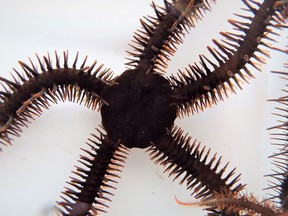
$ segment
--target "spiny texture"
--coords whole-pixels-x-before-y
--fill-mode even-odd
[[[267,199],[260,201],[252,195],[248,195],[240,191],[228,191],[223,188],[218,192],[214,192],[212,196],[206,196],[199,201],[191,202],[182,202],[176,198],[177,204],[188,206],[203,206],[214,212],[214,215],[220,215],[224,212],[229,215],[242,215],[255,216],[259,215],[264,216],[288,216],[288,180],[287,175],[288,171],[287,130],[288,123],[287,120],[287,111],[288,113],[287,104],[288,98],[286,89],[282,89],[285,95],[276,99],[270,100],[278,103],[280,106],[276,108],[278,112],[273,114],[281,118],[280,124],[268,129],[281,130],[281,133],[272,133],[272,139],[277,141],[271,144],[278,146],[278,152],[273,154],[270,156],[273,160],[273,164],[275,167],[272,174],[266,176],[270,178],[269,180],[270,186],[264,190],[273,190],[273,194]],[[284,72],[274,71],[274,73],[283,75],[282,79],[288,80],[287,77],[288,73]],[[288,68],[287,62],[284,67]],[[285,50],[286,55],[288,54]]]
[[[81,164],[74,173],[75,177],[71,177],[71,181],[67,183],[73,188],[68,188],[63,192],[64,196],[62,197],[63,201],[57,203],[62,207],[58,210],[64,215],[95,215],[99,212],[106,212],[103,207],[108,207],[107,201],[111,201],[110,197],[114,195],[108,190],[112,189],[116,189],[114,185],[118,182],[114,179],[120,178],[116,173],[121,171],[122,165],[125,161],[128,150],[123,146],[111,142],[104,134],[99,131],[99,135],[92,134],[92,139],[87,143],[91,150],[82,149],[85,153],[85,155],[81,155],[79,161]]]
[[[188,0],[184,1],[173,1],[173,3],[164,0],[165,7],[159,7],[152,3],[152,6],[157,17],[149,16],[140,20],[142,27],[142,29],[136,31],[131,46],[134,50],[127,52],[133,57],[129,57],[127,64],[131,69],[140,68],[148,73],[155,72],[163,72],[166,68],[171,55],[173,55],[176,50],[176,46],[182,42],[182,38],[189,29],[195,26],[195,21],[202,18],[204,12],[210,9],[209,1],[205,0]]]
[[[29,120],[40,114],[43,108],[48,108],[50,104],[66,100],[82,104],[94,110],[100,111],[102,120],[102,130],[88,141],[89,150],[83,150],[86,154],[79,157],[81,166],[77,166],[75,171],[63,193],[62,200],[58,202],[59,215],[82,216],[98,215],[105,212],[112,194],[109,189],[115,189],[116,180],[126,158],[128,149],[133,148],[148,149],[152,160],[164,166],[166,172],[175,179],[180,178],[180,183],[187,183],[187,188],[196,198],[216,200],[209,211],[216,215],[229,216],[240,215],[238,207],[242,203],[244,209],[252,209],[252,203],[244,197],[236,197],[244,186],[239,181],[239,175],[235,176],[235,169],[226,172],[228,163],[221,168],[221,157],[210,156],[210,150],[206,151],[204,146],[191,141],[190,136],[184,134],[183,130],[175,126],[175,119],[181,114],[192,114],[216,103],[228,95],[228,91],[236,92],[235,84],[241,89],[241,81],[253,77],[253,68],[260,70],[259,64],[265,63],[261,56],[269,56],[267,51],[262,50],[261,46],[273,48],[267,41],[275,42],[270,36],[274,30],[284,30],[287,19],[287,1],[265,0],[261,3],[254,0],[242,0],[246,6],[245,10],[250,11],[251,16],[237,14],[241,21],[229,20],[237,33],[222,32],[224,39],[220,42],[213,40],[217,48],[207,47],[217,63],[200,54],[200,63],[192,64],[176,75],[167,78],[164,73],[168,62],[187,32],[193,28],[197,20],[204,18],[204,13],[212,8],[209,0],[164,0],[164,7],[159,7],[152,3],[156,17],[144,17],[140,22],[143,28],[135,32],[132,52],[128,52],[132,57],[127,60],[128,69],[117,77],[112,77],[111,70],[102,70],[102,65],[96,67],[96,62],[86,67],[86,58],[78,68],[78,54],[70,67],[68,63],[68,55],[64,52],[64,60],[62,64],[56,52],[55,65],[48,56],[44,57],[44,62],[37,56],[40,71],[30,59],[30,65],[20,62],[24,75],[14,69],[13,82],[0,76],[0,82],[3,88],[0,92],[0,142],[4,144],[11,143],[11,135],[18,136],[22,126],[26,126]],[[274,188],[281,192],[279,196],[283,209],[280,213],[286,214],[287,201],[286,148],[278,159],[277,153],[273,157],[281,171],[272,176],[278,180],[278,174],[284,176]],[[269,209],[256,204],[254,212],[265,215],[278,214]]]
[[[228,96],[227,92],[236,92],[235,83],[241,90],[241,80],[247,81],[248,78],[254,78],[248,66],[251,66],[260,71],[259,63],[264,64],[264,59],[258,55],[269,57],[268,52],[259,46],[271,47],[267,41],[274,41],[267,33],[271,33],[277,29],[285,28],[286,19],[282,15],[282,10],[278,11],[278,7],[275,7],[275,1],[264,1],[261,5],[260,2],[244,0],[245,5],[248,7],[243,10],[247,10],[251,12],[251,16],[235,14],[244,21],[228,20],[233,26],[236,32],[220,32],[225,37],[221,42],[214,40],[213,41],[217,48],[208,47],[209,51],[216,60],[216,64],[204,56],[200,54],[200,63],[195,63],[187,67],[184,71],[180,71],[177,76],[172,76],[171,81],[175,88],[175,96],[178,96],[182,112],[186,114],[201,110],[206,107],[217,103],[218,100],[223,100],[223,96]]]
[[[210,159],[210,148],[207,152],[204,147],[200,147],[200,143],[195,142],[191,143],[191,138],[186,133],[185,137],[182,130],[175,127],[173,130],[168,132],[168,136],[160,141],[149,149],[151,158],[157,165],[158,163],[166,167],[165,172],[169,172],[169,176],[174,176],[174,180],[181,176],[182,176],[181,184],[187,181],[187,188],[192,191],[196,198],[205,197],[216,192],[219,192],[225,189],[234,192],[240,191],[244,186],[240,184],[234,185],[239,181],[239,176],[233,178],[235,169],[231,170],[225,177],[225,173],[228,163],[222,168],[220,168],[221,158],[217,158],[215,153]]]
[[[274,194],[269,198],[275,200],[284,210],[288,211],[288,175],[287,177],[288,169],[288,161],[287,140],[288,142],[287,135],[287,125],[288,127],[287,114],[288,110],[287,109],[288,105],[287,101],[288,97],[287,93],[287,89],[282,89],[285,95],[277,99],[271,100],[277,102],[279,106],[276,108],[277,110],[276,116],[280,117],[279,121],[279,125],[272,127],[273,131],[281,131],[272,133],[272,139],[276,141],[272,145],[276,145],[279,151],[275,153],[270,157],[273,159],[273,163],[275,167],[272,174],[267,175],[272,178],[270,181],[270,186],[268,189],[274,190]],[[288,73],[286,72],[275,72],[275,73],[283,75],[286,81]],[[285,67],[288,68],[287,62]],[[285,87],[287,88],[287,84]]]
[[[176,199],[176,200],[180,205],[193,206],[193,205],[200,206],[204,206],[213,209],[217,209],[221,210],[225,209],[226,214],[231,215],[245,215],[254,216],[258,215],[265,216],[285,216],[282,212],[277,211],[269,202],[258,202],[256,198],[252,196],[248,196],[244,194],[227,192],[222,191],[221,193],[215,193],[213,197],[209,197],[197,202],[193,202],[189,203],[183,202]]]
[[[43,57],[44,61],[43,63],[38,56],[36,56],[40,67],[40,72],[34,63],[30,59],[31,65],[21,62],[19,62],[23,70],[24,74],[14,69],[13,82],[0,76],[0,82],[4,90],[0,92],[0,143],[4,144],[11,143],[11,135],[18,137],[22,126],[27,126],[27,122],[35,116],[39,116],[43,108],[48,109],[50,104],[66,100],[83,104],[89,108],[96,109],[99,103],[106,103],[100,97],[106,85],[110,85],[112,73],[109,69],[102,70],[103,65],[96,67],[96,61],[90,66],[85,65],[87,58],[85,58],[81,66],[77,69],[78,53],[73,63],[72,67],[68,67],[68,54],[64,52],[64,58],[63,67],[60,66],[60,57],[55,52],[55,66],[53,66],[50,56]]]

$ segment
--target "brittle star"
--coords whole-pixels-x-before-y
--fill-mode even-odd
[[[195,137],[197,137],[196,135]],[[218,114],[219,114],[219,113],[218,112]],[[194,138],[194,135],[193,136]],[[205,141],[205,143],[206,143],[206,142]]]

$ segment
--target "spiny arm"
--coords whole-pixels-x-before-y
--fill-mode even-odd
[[[120,177],[116,173],[120,172],[126,159],[128,153],[128,149],[118,143],[112,142],[109,137],[101,132],[99,132],[99,135],[92,134],[93,137],[87,143],[89,147],[89,150],[82,149],[85,154],[80,156],[80,166],[73,172],[74,176],[70,177],[72,179],[68,183],[69,185],[63,193],[62,201],[58,202],[58,210],[62,215],[81,216],[85,215],[90,216],[99,215],[100,212],[106,212],[105,210],[108,206],[107,202],[111,201],[110,197],[113,195],[110,190],[115,188],[116,179]]]
[[[140,21],[143,29],[135,31],[134,39],[135,39],[131,45],[134,50],[133,52],[127,51],[131,56],[126,64],[131,69],[136,69],[144,73],[163,72],[167,65],[170,56],[173,55],[176,49],[176,45],[182,42],[182,38],[188,30],[195,25],[195,20],[200,19],[203,15],[203,11],[210,10],[210,6],[207,0],[173,0],[171,3],[165,0],[164,1],[166,7],[161,8],[152,3],[152,6],[156,14],[156,17],[144,17],[145,21],[141,19]]]
[[[185,72],[181,72],[176,76],[171,76],[171,83],[174,87],[174,93],[175,103],[178,104],[184,114],[201,110],[205,107],[215,104],[219,99],[223,101],[223,96],[228,96],[227,91],[231,91],[235,93],[235,83],[241,90],[241,80],[247,81],[248,78],[254,78],[249,69],[249,65],[259,70],[258,62],[264,63],[263,58],[259,57],[257,52],[265,56],[269,56],[268,52],[259,48],[260,45],[268,47],[272,47],[266,42],[270,40],[275,41],[267,33],[274,34],[272,28],[284,28],[287,20],[285,13],[286,9],[276,0],[266,0],[261,4],[251,0],[243,0],[248,9],[252,14],[252,16],[236,15],[245,21],[241,21],[229,20],[229,21],[237,31],[236,33],[223,32],[221,33],[225,38],[222,43],[215,40],[212,40],[218,49],[208,47],[208,49],[217,62],[215,63],[201,55],[199,64],[189,65]],[[285,7],[287,1],[282,1]],[[253,59],[259,61],[254,63]]]
[[[181,205],[190,206],[200,206],[217,210],[219,212],[225,210],[226,214],[231,215],[244,215],[240,212],[245,212],[247,216],[253,215],[274,216],[282,216],[282,213],[279,212],[266,202],[261,203],[257,201],[255,197],[239,193],[234,193],[224,191],[220,193],[215,193],[213,197],[209,197],[195,202],[184,202],[180,201],[176,198],[177,203]]]
[[[280,117],[279,124],[268,129],[273,129],[272,138],[274,141],[273,145],[277,146],[279,151],[278,151],[270,156],[273,160],[273,164],[275,167],[272,174],[268,175],[270,178],[269,182],[270,184],[267,189],[273,190],[275,192],[270,197],[271,200],[279,200],[277,204],[280,204],[281,208],[288,216],[288,178],[287,174],[288,170],[288,163],[287,138],[288,140],[287,134],[288,124],[287,119],[288,105],[287,101],[288,97],[287,92],[287,84],[285,89],[283,91],[285,95],[276,99],[270,100],[278,103],[276,116]],[[282,72],[273,72],[281,75],[287,81],[288,72],[287,70]],[[288,69],[288,64],[286,63],[284,68]],[[286,50],[286,55],[288,54],[288,50]]]
[[[184,135],[182,130],[175,127],[171,131],[167,131],[167,135],[162,137],[157,143],[156,141],[149,150],[151,158],[156,164],[160,164],[167,168],[164,172],[170,172],[169,176],[174,175],[174,180],[183,174],[183,178],[180,182],[181,184],[187,181],[187,188],[194,191],[193,193],[198,198],[210,196],[217,192],[224,190],[235,192],[240,191],[244,186],[238,183],[239,175],[233,178],[235,169],[233,170],[225,176],[225,172],[228,164],[220,169],[221,157],[217,159],[216,154],[208,160],[210,151],[211,150],[205,151],[205,147],[201,148],[195,141],[191,144],[191,137]]]
[[[91,108],[95,109],[99,103],[105,103],[101,96],[103,90],[107,87],[112,84],[111,78],[112,72],[106,69],[102,70],[102,65],[96,67],[96,60],[90,67],[86,66],[86,57],[79,68],[77,68],[78,53],[71,68],[68,65],[68,55],[64,52],[64,61],[63,66],[60,66],[60,61],[56,52],[56,63],[54,67],[49,56],[44,57],[44,64],[37,55],[40,71],[37,68],[31,61],[31,66],[19,61],[25,75],[14,69],[13,82],[0,76],[0,83],[3,87],[0,93],[0,143],[5,144],[10,142],[10,135],[18,136],[21,131],[21,126],[26,125],[29,119],[33,119],[35,115],[40,115],[43,108],[48,108],[50,103],[57,103],[57,101],[62,101],[67,100],[79,103]]]

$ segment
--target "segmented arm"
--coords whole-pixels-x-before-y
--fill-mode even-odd
[[[133,57],[129,58],[126,64],[131,69],[136,69],[144,73],[163,72],[167,65],[170,56],[173,55],[176,49],[176,45],[182,42],[182,38],[188,30],[195,25],[194,21],[201,18],[205,10],[210,10],[210,6],[208,0],[173,0],[171,3],[166,0],[164,0],[165,8],[161,8],[152,3],[152,6],[156,14],[156,17],[144,17],[145,20],[140,20],[143,29],[136,31],[134,37],[135,41],[130,45],[134,49],[132,52],[126,51]]]
[[[261,4],[251,0],[243,0],[248,9],[252,14],[252,16],[236,15],[245,21],[228,20],[238,32],[236,33],[223,32],[221,33],[225,38],[222,43],[212,40],[218,49],[207,47],[212,55],[218,62],[214,63],[201,55],[199,64],[189,65],[185,72],[181,72],[176,76],[171,76],[171,83],[174,87],[174,97],[182,112],[186,114],[200,110],[210,105],[217,103],[218,100],[223,100],[223,95],[227,96],[227,91],[231,91],[235,93],[235,83],[241,90],[241,80],[247,81],[247,79],[253,77],[249,70],[249,65],[260,70],[258,62],[264,63],[263,58],[258,56],[257,52],[269,58],[268,52],[259,48],[260,45],[272,47],[266,42],[273,39],[268,36],[268,33],[273,33],[273,29],[279,29],[284,28],[287,20],[286,7],[284,7],[287,1],[266,0]],[[253,63],[253,59],[257,61]]]
[[[11,139],[10,135],[18,136],[21,131],[21,126],[26,125],[29,119],[33,119],[35,115],[40,115],[43,108],[48,108],[50,103],[57,103],[57,101],[62,101],[67,100],[79,103],[91,108],[95,109],[99,103],[105,103],[101,97],[102,91],[113,82],[111,80],[112,73],[109,69],[102,70],[103,64],[95,68],[96,61],[89,67],[85,65],[87,57],[79,68],[77,68],[78,53],[71,68],[68,65],[68,55],[64,52],[64,61],[63,66],[60,66],[60,60],[56,52],[56,64],[53,66],[49,56],[44,57],[44,64],[37,55],[41,73],[31,61],[31,66],[19,61],[24,73],[24,75],[14,69],[13,82],[0,76],[0,83],[2,86],[0,93],[0,143],[5,144],[10,143]]]
[[[273,160],[273,164],[275,165],[275,169],[273,169],[273,173],[269,175],[270,179],[270,185],[267,189],[274,191],[274,195],[269,198],[272,200],[279,200],[280,208],[284,212],[288,215],[288,178],[287,174],[288,170],[288,162],[287,139],[288,141],[287,133],[288,125],[287,118],[288,106],[287,83],[286,88],[283,90],[284,96],[278,98],[270,101],[274,101],[278,103],[276,116],[280,117],[279,124],[268,129],[273,129],[272,138],[274,140],[273,145],[278,146],[279,151],[278,151],[270,156]],[[288,63],[285,64],[286,71],[280,72],[274,72],[282,75],[285,80],[287,80],[288,72]],[[288,54],[288,50],[286,50],[286,54]]]
[[[93,137],[87,143],[89,147],[89,150],[82,149],[85,154],[80,156],[80,167],[75,167],[78,169],[72,173],[75,174],[68,183],[69,185],[63,193],[62,201],[58,202],[59,207],[58,209],[61,215],[67,215],[80,216],[84,215],[91,216],[99,215],[100,212],[106,212],[104,209],[108,207],[107,202],[111,201],[109,196],[114,195],[109,191],[112,189],[116,189],[114,185],[118,182],[114,179],[119,177],[117,174],[122,168],[129,150],[119,143],[115,143],[110,140],[109,137],[101,132],[99,132],[99,135],[92,134]]]
[[[248,196],[244,194],[227,192],[220,193],[215,193],[214,197],[210,197],[202,200],[198,202],[193,202],[187,203],[176,200],[180,205],[193,206],[203,206],[215,209],[215,216],[218,215],[225,216],[221,213],[225,208],[226,215],[232,216],[233,215],[244,215],[240,212],[246,212],[245,216],[246,215],[254,215],[277,216],[285,216],[281,214],[283,213],[278,212],[274,209],[272,207],[267,201],[262,203],[257,202],[256,198],[252,196],[253,195]]]
[[[172,131],[168,131],[167,136],[162,138],[149,149],[150,155],[152,160],[166,167],[165,173],[168,171],[170,176],[175,175],[174,180],[182,175],[184,176],[180,183],[187,182],[187,188],[194,191],[193,193],[198,198],[206,197],[218,192],[225,190],[233,192],[239,192],[243,187],[243,185],[237,183],[239,179],[239,176],[233,178],[235,169],[234,169],[224,177],[228,163],[221,170],[220,167],[221,157],[217,159],[215,155],[208,160],[210,151],[211,150],[205,151],[205,147],[201,149],[200,145],[195,142],[191,143],[191,138],[187,135],[183,135],[183,131],[174,127]]]
[[[287,107],[288,103],[287,89],[283,89],[284,95],[276,99],[270,100],[278,103],[279,105],[276,109],[278,113],[273,113],[279,117],[279,124],[268,129],[279,130],[271,134],[274,141],[272,144],[278,146],[278,151],[270,156],[273,160],[274,167],[272,174],[268,175],[269,179],[269,187],[264,190],[271,190],[268,197],[263,200],[259,200],[251,194],[246,194],[247,192],[240,191],[240,192],[233,193],[223,190],[224,191],[214,193],[213,196],[204,197],[200,201],[188,202],[179,201],[176,197],[177,204],[188,206],[201,206],[213,211],[215,216],[219,215],[223,216],[223,211],[227,212],[230,215],[239,215],[240,212],[246,212],[247,215],[283,216],[288,215],[288,184],[287,171],[288,165],[287,136],[287,111],[288,111]],[[288,74],[286,71],[281,72],[279,71],[273,71],[273,72],[281,75],[286,81]],[[288,55],[288,50],[283,51]],[[287,62],[284,67],[288,68]]]

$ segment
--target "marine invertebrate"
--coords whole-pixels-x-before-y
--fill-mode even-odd
[[[37,74],[35,63],[31,65],[21,63],[26,75],[16,75],[20,81],[10,82],[2,77],[2,81],[6,87],[7,91],[3,93],[3,101],[10,97],[9,93],[14,91],[19,86],[39,76],[42,80],[40,89],[36,89],[35,85],[26,85],[29,95],[23,91],[18,91],[22,101],[12,100],[14,104],[5,107],[6,109],[2,116],[2,133],[3,141],[9,139],[7,132],[16,134],[18,129],[17,123],[26,124],[25,117],[30,118],[31,113],[40,110],[34,106],[47,106],[46,100],[56,101],[64,99],[73,100],[84,103],[84,98],[88,107],[97,107],[98,101],[101,105],[104,127],[110,137],[109,139],[103,134],[99,136],[100,142],[106,143],[102,148],[111,147],[111,139],[114,144],[125,143],[126,147],[138,147],[143,148],[151,145],[156,145],[152,150],[155,159],[159,156],[156,143],[160,144],[159,148],[173,160],[178,160],[177,157],[190,154],[203,165],[202,173],[206,166],[208,170],[213,166],[212,159],[210,165],[205,164],[206,152],[201,156],[200,152],[196,145],[190,148],[188,142],[190,138],[183,136],[181,130],[177,130],[172,126],[176,113],[176,108],[180,108],[178,113],[193,112],[213,103],[224,95],[227,89],[235,90],[228,79],[226,87],[222,89],[219,84],[224,82],[213,78],[209,78],[208,64],[202,55],[201,60],[204,68],[203,72],[196,66],[190,66],[189,77],[180,72],[179,78],[173,77],[168,81],[162,77],[161,71],[165,69],[165,62],[174,50],[173,46],[181,41],[181,35],[186,24],[190,25],[188,16],[190,11],[172,4],[166,2],[166,7],[163,11],[154,5],[156,13],[156,20],[148,19],[152,24],[142,22],[144,33],[138,32],[136,38],[138,44],[132,52],[133,58],[127,62],[130,66],[123,76],[115,79],[109,79],[109,73],[100,72],[98,77],[88,74],[93,71],[93,66],[77,65],[76,63],[71,66],[67,63],[67,55],[64,56],[64,67],[60,66],[58,54],[56,58],[56,64],[52,64],[48,56],[44,63],[39,59],[40,70],[44,73]],[[99,190],[100,186],[105,186],[102,180],[95,188],[97,194],[89,197],[89,201],[81,201],[78,192],[68,191],[64,193],[75,201],[69,201],[64,205],[67,211],[75,212],[79,206],[88,207],[96,195],[95,205],[107,198],[101,196],[108,192]],[[202,180],[193,177],[188,180],[192,187],[194,183],[203,185],[202,191],[198,191],[198,196],[204,196],[214,190],[209,183],[202,184]],[[249,60],[249,52],[239,49],[244,61],[240,61],[239,66],[246,70],[245,65]],[[222,51],[228,56],[235,52],[233,47],[237,46],[237,42],[229,48],[216,42]],[[225,179],[222,175],[222,171],[216,171],[220,181],[216,185],[217,189],[224,187],[230,176]],[[175,145],[178,143],[179,156],[171,156],[169,150],[165,145]],[[120,104],[126,100],[131,104],[132,111],[120,118],[118,110],[127,110],[127,103]],[[100,158],[104,163],[100,179],[107,174],[113,175],[112,172],[105,170],[110,162]],[[115,158],[104,148],[104,154],[97,153],[98,158],[105,157],[110,154],[110,159],[120,160],[122,153]],[[238,79],[233,78],[233,69],[226,71],[226,75],[222,74],[223,78],[231,76],[232,81],[240,85]],[[225,57],[218,56],[217,51],[210,49],[211,54],[215,56],[219,64]],[[179,165],[172,173],[182,173],[187,171]],[[200,84],[200,89],[196,91],[193,97],[193,88],[198,84],[191,84],[198,80]],[[242,185],[233,187],[233,182],[226,185],[233,190],[238,190]],[[164,156],[157,160],[165,165],[167,160]],[[77,180],[76,184],[72,183],[75,187],[85,184]],[[258,4],[250,8],[255,14]],[[50,74],[51,82],[46,79],[45,73]],[[167,26],[160,25],[162,21],[169,24],[167,32]],[[150,104],[152,96],[161,106],[154,102]],[[211,82],[211,86],[206,83],[201,84],[201,80]],[[260,38],[254,36],[249,39],[257,39],[257,46]],[[93,163],[88,159],[87,169]],[[138,74],[148,74],[139,76],[134,71],[143,71]],[[150,116],[155,116],[151,120],[144,124]],[[194,7],[192,0],[187,8]],[[140,127],[139,129],[133,132],[129,129]],[[192,176],[200,170],[191,171]],[[233,41],[239,36],[235,38],[225,35]],[[180,163],[192,162],[185,159]],[[167,87],[169,81],[173,90]],[[90,192],[83,192],[85,198]],[[203,6],[196,2],[197,8]],[[259,31],[259,37],[265,32]],[[80,170],[78,174],[82,172],[86,174],[85,170]],[[208,3],[204,2],[204,10]],[[235,62],[239,57],[231,59]],[[129,93],[131,85],[134,89]],[[125,121],[127,128],[122,126]],[[134,118],[136,113],[142,113]],[[165,109],[160,112],[160,107]],[[237,73],[243,74],[235,69]],[[104,85],[106,90],[102,91]],[[238,25],[234,20],[233,24]],[[242,26],[237,27],[243,30]],[[46,69],[51,72],[46,73]],[[112,106],[113,102],[117,105]],[[93,146],[92,151],[96,150]],[[139,100],[138,96],[143,98]],[[99,211],[98,207],[94,208]]]

